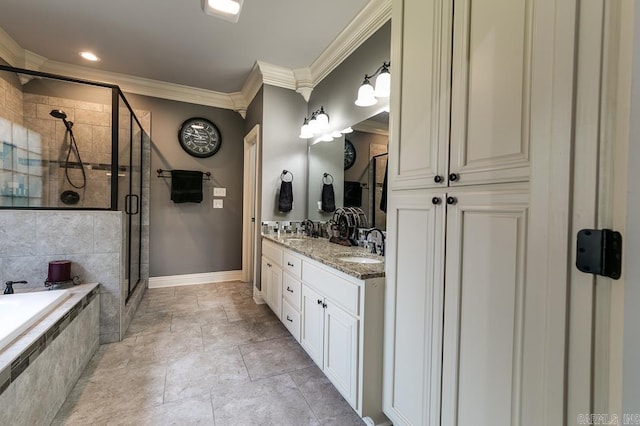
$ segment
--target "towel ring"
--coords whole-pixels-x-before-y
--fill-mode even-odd
[[[290,171],[286,170],[283,170],[282,174],[280,175],[280,179],[284,182],[292,182],[293,180],[293,175]],[[290,180],[285,180],[286,175],[290,175]]]
[[[329,185],[329,184],[333,184],[334,180],[334,179],[332,175],[328,173],[324,173],[323,176],[323,180],[322,178],[323,183]]]

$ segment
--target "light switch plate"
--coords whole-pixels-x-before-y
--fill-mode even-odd
[[[214,199],[213,202],[213,208],[223,208],[223,200],[219,199]]]
[[[214,188],[213,193],[214,196],[219,197],[225,197],[226,195],[226,188]]]

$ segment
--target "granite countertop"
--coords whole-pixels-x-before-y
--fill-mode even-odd
[[[383,277],[385,276],[384,265],[384,257],[374,254],[368,253],[364,248],[356,247],[349,247],[329,242],[329,240],[324,238],[313,238],[304,236],[288,235],[283,234],[279,237],[274,234],[262,234],[263,238],[274,242],[302,255],[306,256],[330,267],[361,280]],[[343,261],[339,258],[352,256],[364,257],[383,261],[381,263],[363,264]]]

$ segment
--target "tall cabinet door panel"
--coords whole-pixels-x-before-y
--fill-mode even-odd
[[[446,286],[444,328],[442,426],[472,426],[521,425],[522,366],[524,333],[544,331],[543,321],[524,329],[524,299],[527,293],[524,287],[527,237],[528,194],[526,186],[502,190],[474,188],[473,192],[452,192],[448,194],[453,203],[447,206],[447,232],[445,278]]]
[[[338,307],[332,301],[327,301],[327,306],[325,310],[324,338],[325,343],[324,350],[324,364],[323,371],[351,406],[357,408],[358,358],[358,320]]]
[[[440,415],[440,385],[442,350],[444,222],[446,206],[445,194],[427,190],[412,190],[408,191],[391,191],[390,196],[387,223],[388,234],[385,309],[384,385],[383,410],[395,425],[439,425]]]
[[[307,286],[302,284],[302,326],[300,340],[301,345],[320,368],[323,368],[323,350],[324,328],[324,307],[323,309],[324,298]]]
[[[402,0],[393,2],[394,6],[392,22],[394,46],[391,59],[392,67],[396,66],[402,77],[394,80],[394,85],[392,89],[394,117],[399,117],[400,124],[392,126],[394,132],[393,139],[396,143],[390,146],[394,163],[389,165],[390,177],[390,185],[391,189],[427,187],[436,185],[433,178],[437,175],[444,176],[446,172],[449,114],[449,102],[450,48],[448,48],[450,30],[442,30],[443,25],[450,26],[450,20],[443,20],[443,16],[450,13],[450,1],[440,0]]]
[[[528,180],[530,174],[529,165],[529,136],[531,92],[531,80],[530,71],[532,35],[532,0],[455,0],[453,50],[450,172],[459,175],[450,185],[464,185],[472,183],[510,182]]]

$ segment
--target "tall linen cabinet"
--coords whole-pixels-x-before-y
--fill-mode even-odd
[[[526,369],[527,360],[538,358],[539,345],[545,336],[544,301],[539,297],[541,285],[530,278],[532,242],[537,240],[531,226],[531,208],[538,198],[531,195],[533,123],[552,119],[533,116],[551,106],[542,70],[556,53],[545,53],[544,38],[555,31],[551,0],[394,0],[392,23],[392,92],[388,214],[387,287],[385,307],[384,413],[397,425],[446,425],[477,426],[530,424],[523,403],[538,409],[539,382]],[[539,307],[541,318],[530,315]]]

